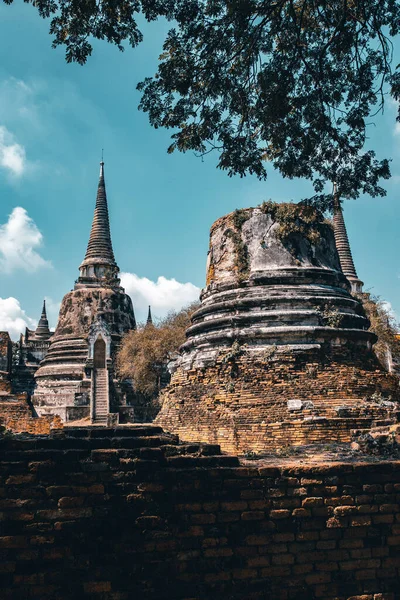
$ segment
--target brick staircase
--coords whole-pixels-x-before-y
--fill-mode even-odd
[[[120,462],[120,468],[124,471],[132,470],[136,473],[135,477],[148,474],[149,470],[156,468],[162,465],[178,469],[205,467],[239,467],[239,458],[221,454],[220,446],[216,444],[204,443],[191,443],[180,442],[179,436],[165,432],[160,426],[149,424],[133,424],[128,426],[103,427],[89,426],[66,426],[63,430],[51,432],[50,436],[40,438],[41,452],[51,450],[55,454],[60,453],[60,457],[66,452],[72,451],[71,460],[76,452],[76,458],[80,460],[91,460],[95,463],[113,461]],[[10,443],[12,450],[10,456],[14,456],[16,450],[23,450],[32,460],[38,455],[35,450],[38,438],[27,436],[23,439],[17,439]]]
[[[107,379],[108,377],[108,372],[106,368],[96,368],[94,375],[94,397],[93,399],[94,403],[93,420],[95,424],[107,425],[107,416],[109,412],[108,383]]]

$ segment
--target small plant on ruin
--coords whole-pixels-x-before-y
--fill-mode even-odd
[[[288,457],[300,455],[303,452],[301,447],[290,445],[280,448],[278,448],[276,452],[277,456],[282,457]]]
[[[258,460],[260,457],[258,453],[254,451],[249,450],[244,452],[243,457],[244,458],[248,460]]]
[[[392,400],[392,396],[390,395],[386,397],[380,392],[376,391],[366,400],[377,404],[381,404],[387,402],[391,402]]]
[[[322,310],[318,309],[317,311],[322,325],[327,326],[334,328],[340,328],[342,324],[343,319],[343,315],[341,315],[337,309],[328,304],[326,304]]]
[[[245,350],[244,345],[240,344],[239,340],[235,340],[232,345],[230,349],[222,353],[222,363],[226,363],[233,362],[245,353]]]
[[[311,379],[315,379],[317,377],[318,371],[318,365],[317,365],[309,364],[311,365],[306,365],[306,373],[307,377]]]
[[[275,355],[277,350],[277,346],[275,345],[271,345],[264,350],[262,354],[262,360],[268,363],[272,360]]]
[[[231,382],[226,385],[226,392],[229,393],[234,393],[235,391],[235,386],[233,382]]]
[[[277,204],[270,200],[263,203],[260,208],[264,213],[271,215],[272,219],[279,223],[279,227],[276,233],[277,238],[284,243],[289,241],[292,235],[299,234],[306,239],[313,245],[318,244],[324,236],[324,231],[326,227],[332,227],[324,219],[322,213],[313,207],[305,204],[299,203],[298,204],[284,203]]]

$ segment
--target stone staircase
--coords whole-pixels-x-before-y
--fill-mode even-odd
[[[127,485],[129,471],[132,484],[138,478],[148,480],[149,473],[163,466],[173,469],[214,468],[221,467],[230,468],[239,466],[239,457],[222,454],[219,445],[199,442],[182,443],[177,435],[166,432],[159,426],[151,424],[134,424],[111,427],[83,426],[68,425],[62,430],[53,430],[49,436],[40,437],[41,450],[65,453],[71,452],[79,460],[90,460],[96,463],[110,463],[120,464],[120,468],[126,475],[126,482],[122,485]],[[36,458],[38,454],[36,448],[38,436],[25,436],[25,438],[15,439],[11,444],[13,451],[10,456],[15,456],[15,450],[24,448],[25,456]],[[87,467],[88,471],[96,471],[95,467]],[[0,439],[0,454],[2,449]]]
[[[109,396],[108,385],[108,372],[106,368],[97,368],[94,372],[94,395],[93,402],[94,400],[93,422],[100,425],[107,425],[107,418],[109,411],[109,401],[108,394]]]

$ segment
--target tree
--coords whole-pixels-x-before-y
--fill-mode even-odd
[[[50,30],[54,37],[53,45],[65,44],[67,60],[83,64],[92,51],[89,36],[107,40],[122,49],[125,40],[134,48],[143,38],[135,19],[141,12],[149,22],[163,16],[175,22],[165,41],[157,73],[137,86],[143,93],[140,108],[148,113],[151,124],[155,127],[171,128],[173,141],[168,152],[193,150],[201,155],[216,149],[219,153],[219,166],[231,175],[253,173],[262,179],[267,176],[266,165],[270,162],[285,177],[301,177],[312,180],[316,194],[312,199],[322,208],[332,205],[332,193],[326,193],[326,182],[336,182],[340,197],[357,198],[362,192],[378,197],[386,194],[379,181],[390,176],[388,159],[377,160],[374,150],[365,148],[369,123],[377,112],[383,110],[386,95],[389,91],[395,100],[400,100],[400,69],[392,69],[392,38],[398,35],[400,26],[400,8],[397,0],[102,0],[33,0],[42,17],[53,15]]]
[[[172,312],[157,325],[148,324],[126,334],[123,339],[117,358],[117,369],[120,376],[124,378],[132,379],[135,391],[143,394],[149,398],[156,396],[160,390],[167,371],[167,364],[171,357],[185,341],[185,331],[189,327],[191,316],[200,304],[194,303],[178,312]]]
[[[387,303],[378,297],[371,296],[369,293],[363,293],[359,295],[362,302],[367,316],[370,321],[370,330],[376,334],[378,338],[377,342],[374,346],[375,353],[382,364],[390,368],[394,364],[400,367],[400,335],[399,337],[400,326]]]

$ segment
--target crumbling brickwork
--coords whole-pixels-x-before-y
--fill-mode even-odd
[[[12,355],[12,345],[10,337],[8,332],[0,332],[0,393],[9,393],[11,390],[11,377]]]
[[[160,412],[156,420],[161,426],[189,441],[198,439],[221,444],[223,450],[234,453],[261,452],[272,448],[334,441],[350,442],[352,430],[397,421],[399,387],[397,379],[387,373],[377,361],[372,349],[377,337],[371,332],[361,301],[350,293],[350,284],[341,270],[332,229],[319,212],[306,206],[268,202],[259,207],[240,210],[218,219],[211,228],[207,272],[207,285],[201,294],[201,305],[193,314],[179,358],[174,362],[171,383],[162,395]]]
[[[19,395],[14,395],[0,398],[0,425],[4,426],[9,431],[16,433],[28,433],[40,435],[43,434],[49,434],[52,429],[59,429],[63,427],[60,418],[51,416],[39,417],[34,416],[31,407],[28,403],[26,393]]]
[[[177,445],[176,437],[165,435],[160,428],[139,426],[125,429],[76,429],[58,436],[0,440],[0,583],[2,600],[42,599],[157,600],[275,599],[280,600],[398,600],[400,596],[400,461],[390,461],[359,464],[305,465],[294,464],[241,466],[237,458],[218,455],[218,447],[207,445]]]
[[[220,444],[223,450],[231,453],[259,452],[284,446],[331,442],[350,442],[352,429],[368,428],[373,424],[390,422],[397,419],[399,392],[397,378],[386,373],[371,354],[365,355],[343,348],[337,354],[316,352],[270,356],[259,362],[245,354],[226,360],[227,353],[222,353],[214,366],[186,371],[179,370],[174,374],[170,385],[161,396],[162,410],[156,421],[167,430],[179,434],[184,441],[199,440]]]

